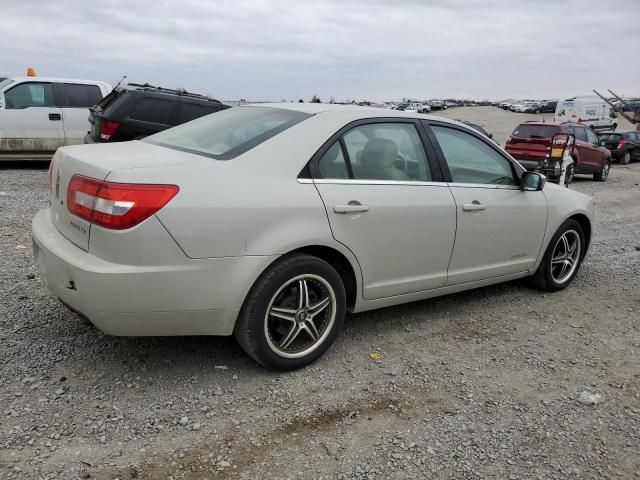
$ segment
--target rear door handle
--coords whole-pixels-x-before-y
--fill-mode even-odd
[[[369,211],[369,207],[367,205],[363,205],[356,201],[352,201],[347,204],[337,205],[334,206],[333,209],[336,214],[359,213],[361,213]]]
[[[465,211],[477,211],[484,210],[486,209],[486,205],[481,204],[476,200],[475,199],[472,203],[464,204],[462,208],[464,212]]]
[[[56,113],[50,113],[48,114],[49,120],[54,121],[60,121],[61,119],[61,115]]]

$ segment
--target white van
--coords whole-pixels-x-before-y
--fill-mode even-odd
[[[17,159],[49,159],[58,147],[66,145],[82,144],[85,135],[89,129],[88,108],[94,105],[112,90],[112,86],[105,82],[98,81],[27,76],[7,78],[0,82],[0,160]]]
[[[615,130],[617,124],[615,120],[617,116],[611,107],[604,101],[596,96],[581,96],[559,101],[558,102],[556,108],[554,121],[558,123],[567,122],[581,123],[594,129],[611,129]]]

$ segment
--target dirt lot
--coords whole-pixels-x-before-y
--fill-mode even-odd
[[[118,479],[427,478],[640,478],[640,163],[627,166],[614,165],[606,184],[580,178],[570,187],[595,197],[597,216],[591,248],[579,275],[568,290],[546,295],[516,282],[353,316],[329,353],[310,368],[286,374],[268,372],[248,359],[231,338],[122,338],[106,336],[68,311],[50,295],[33,266],[29,225],[34,212],[47,206],[47,167],[0,169],[0,479]],[[502,142],[523,115],[479,107],[447,111],[444,115],[481,122]],[[589,406],[578,401],[583,390],[601,396],[599,404]],[[371,352],[379,352],[381,359],[371,360]]]

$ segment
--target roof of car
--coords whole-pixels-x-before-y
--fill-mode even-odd
[[[108,82],[97,80],[78,79],[66,78],[52,77],[30,76],[19,76],[15,77],[7,77],[16,82],[32,81],[37,82],[47,82],[70,83],[102,84],[110,87],[112,86]]]

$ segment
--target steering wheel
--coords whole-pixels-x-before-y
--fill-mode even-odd
[[[405,173],[407,173],[408,169],[408,165],[406,161],[402,156],[398,154],[395,161],[394,162],[394,167],[395,167],[401,170]]]

